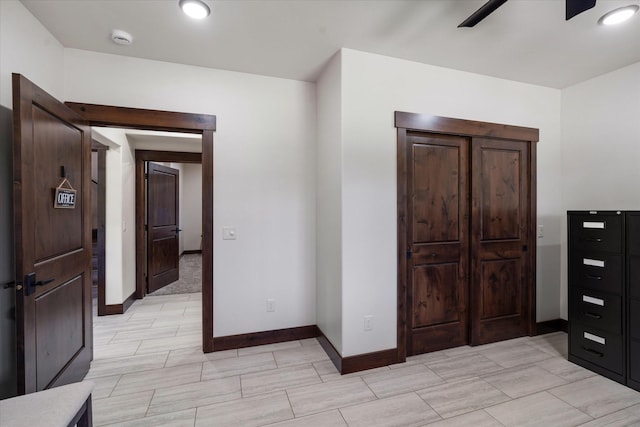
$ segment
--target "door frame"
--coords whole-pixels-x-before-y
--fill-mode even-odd
[[[202,215],[203,253],[202,276],[202,334],[203,352],[208,353],[213,351],[213,292],[214,288],[213,277],[213,225],[214,155],[213,136],[216,129],[216,115],[184,113],[71,102],[65,102],[66,105],[89,121],[90,126],[100,126],[199,134],[202,138]]]
[[[528,172],[529,176],[530,208],[528,213],[529,227],[528,251],[529,257],[530,272],[525,291],[528,299],[527,312],[528,323],[527,327],[529,335],[534,335],[536,330],[536,247],[535,234],[537,217],[536,162],[536,146],[539,139],[539,129],[531,128],[422,114],[395,111],[394,123],[397,131],[397,273],[397,361],[402,362],[406,361],[407,345],[407,285],[408,281],[407,272],[407,210],[408,192],[406,178],[408,168],[407,143],[407,133],[413,131],[450,135],[463,136],[471,138],[478,137],[524,141],[528,143],[530,159]]]
[[[110,148],[94,140],[92,142],[92,151],[97,152],[97,168],[98,172],[97,191],[97,258],[98,269],[97,286],[98,291],[97,300],[97,312],[98,316],[103,316],[107,314],[106,301],[106,293],[105,289],[106,285],[106,219],[106,151]]]
[[[146,200],[147,196],[145,182],[145,163],[150,161],[155,162],[169,162],[202,164],[202,153],[186,152],[156,151],[150,150],[135,150],[135,206],[136,228],[136,299],[142,299],[147,293],[145,277],[147,273],[147,258],[148,244],[145,235],[145,227],[146,221],[145,212]]]

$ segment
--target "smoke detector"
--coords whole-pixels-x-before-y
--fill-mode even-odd
[[[133,39],[131,35],[128,33],[122,30],[117,30],[117,29],[112,31],[111,38],[114,43],[127,46],[132,44]]]

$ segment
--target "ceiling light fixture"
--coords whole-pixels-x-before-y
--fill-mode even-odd
[[[188,16],[195,19],[203,19],[210,15],[210,9],[208,5],[203,2],[199,0],[180,0],[179,5],[183,12]]]
[[[133,40],[132,36],[128,33],[122,30],[114,29],[112,32],[111,37],[112,41],[117,44],[126,46],[131,45]]]
[[[608,26],[613,25],[619,24],[626,21],[632,17],[640,9],[638,5],[629,5],[631,6],[622,7],[611,11],[602,16],[598,21],[599,24]]]

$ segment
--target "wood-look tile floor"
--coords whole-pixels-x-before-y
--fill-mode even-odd
[[[123,315],[94,318],[94,359],[87,377],[96,383],[93,399],[94,426],[242,427],[247,426],[303,426],[307,427],[404,426],[640,426],[640,394],[567,361],[567,335],[562,333],[523,338],[477,347],[462,347],[411,357],[404,363],[343,376],[339,374],[315,339],[288,342],[271,345],[205,354],[201,350],[201,293],[150,297],[137,302]]]

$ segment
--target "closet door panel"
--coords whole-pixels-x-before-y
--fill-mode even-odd
[[[471,242],[472,275],[470,284],[471,306],[471,343],[475,345],[523,336],[528,332],[528,312],[527,285],[529,278],[528,252],[529,238],[529,171],[528,144],[524,142],[494,140],[478,138],[472,141],[472,181]]]
[[[407,315],[409,331],[407,354],[417,354],[465,344],[468,342],[467,286],[468,258],[468,142],[466,138],[423,134],[410,135],[407,143],[409,204],[408,209],[408,294]]]
[[[482,287],[480,292],[481,302],[481,319],[487,320],[505,317],[520,313],[522,302],[520,287],[512,285],[518,282],[521,276],[521,266],[520,259],[510,259],[486,260],[481,263],[481,279],[480,283]]]

